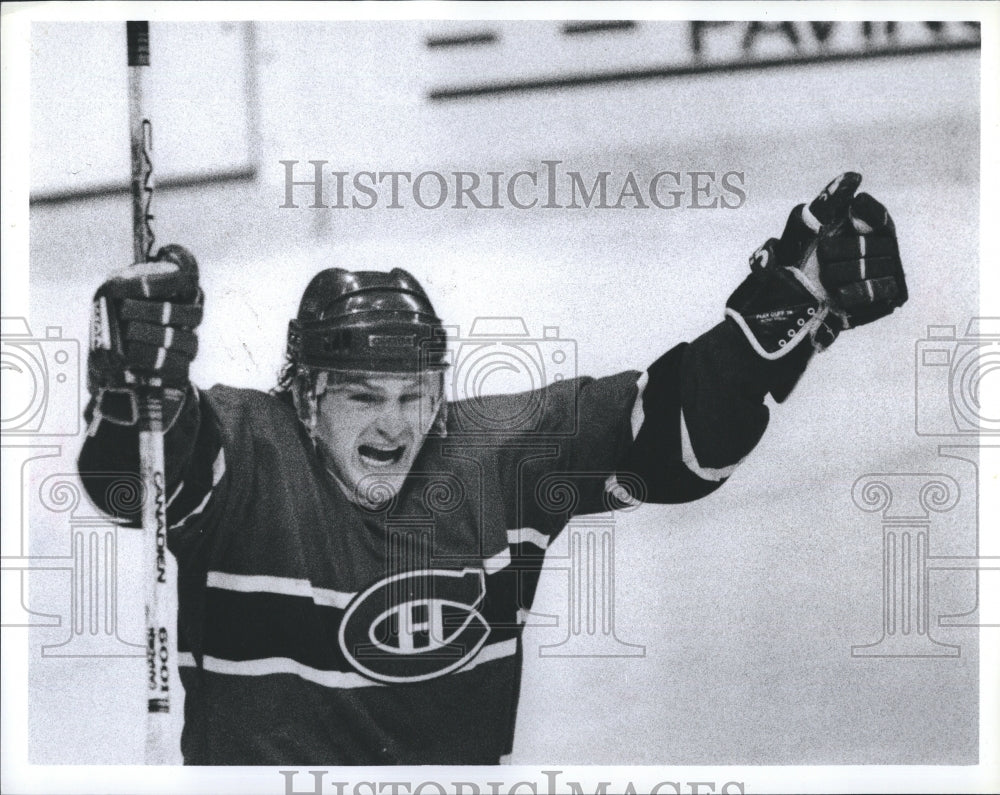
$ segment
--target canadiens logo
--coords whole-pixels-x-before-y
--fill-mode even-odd
[[[365,676],[380,682],[395,683],[424,681],[455,671],[468,663],[481,649],[490,632],[489,624],[478,609],[485,597],[485,574],[480,568],[457,571],[435,569],[409,572],[384,579],[357,595],[347,608],[339,629],[339,645],[349,663]]]

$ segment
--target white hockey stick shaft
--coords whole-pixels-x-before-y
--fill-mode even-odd
[[[139,388],[140,422],[139,444],[140,472],[144,490],[142,524],[144,535],[143,573],[146,585],[147,729],[145,753],[147,764],[166,764],[170,759],[172,730],[170,714],[172,704],[171,659],[174,649],[167,557],[166,488],[161,388],[155,383],[144,383]],[[131,171],[131,187],[134,263],[149,261],[154,237],[150,225],[149,203],[152,195],[151,126],[144,100],[143,83],[150,64],[148,22],[126,22],[128,52]]]

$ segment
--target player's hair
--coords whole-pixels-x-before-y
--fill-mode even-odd
[[[299,366],[294,357],[287,351],[285,355],[285,360],[278,372],[276,385],[270,390],[270,394],[280,397],[283,396],[290,396],[294,385]]]

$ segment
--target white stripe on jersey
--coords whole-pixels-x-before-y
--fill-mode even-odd
[[[644,371],[637,380],[638,392],[632,408],[631,419],[631,424],[633,442],[638,434],[644,421],[643,398],[644,392],[649,380],[648,372]]]
[[[173,503],[175,499],[179,496],[182,491],[184,487],[184,481],[180,481],[177,485],[173,493],[169,498],[165,506],[169,509]]]
[[[680,423],[682,458],[683,462],[689,470],[703,480],[712,481],[720,481],[729,477],[736,468],[745,459],[741,459],[733,465],[721,468],[708,468],[700,465],[692,447],[685,419],[681,408],[680,417]]]
[[[459,673],[469,670],[481,664],[514,655],[517,651],[517,638],[511,638],[507,640],[494,644],[484,646],[476,656],[469,664],[454,672]]]
[[[642,502],[631,495],[626,488],[619,483],[615,473],[607,478],[604,485],[604,489],[606,493],[611,495],[617,500],[626,506],[635,507],[642,505]]]
[[[319,670],[285,657],[275,657],[243,661],[232,661],[207,655],[203,659],[203,669],[216,673],[239,676],[260,676],[276,674],[290,674],[298,676],[303,679],[326,687],[344,689],[366,687],[380,687],[385,685],[370,680],[355,672],[327,671]]]
[[[483,568],[487,574],[495,574],[503,569],[511,563],[511,553],[509,547],[483,561]]]
[[[214,673],[241,676],[258,676],[274,674],[291,674],[319,685],[331,688],[344,689],[367,687],[382,687],[383,683],[374,682],[354,672],[328,671],[319,670],[285,657],[276,657],[244,661],[232,661],[207,655],[203,659],[203,668]],[[482,664],[514,655],[517,650],[517,640],[513,638],[496,644],[485,646],[469,664],[452,673],[461,673]]]
[[[181,526],[191,518],[201,513],[211,498],[214,489],[224,475],[226,468],[224,450],[220,448],[219,453],[216,459],[213,463],[213,479],[212,486],[198,505],[188,514],[170,526],[170,529],[175,529]],[[175,492],[174,498],[180,493]]]
[[[180,481],[175,488],[174,492],[167,501],[166,506],[169,509],[177,497],[182,493],[185,484],[184,481]],[[170,309],[171,304],[165,302],[163,321],[164,326],[169,321]],[[191,388],[193,399],[196,403],[200,399],[197,387],[191,383]],[[189,399],[185,396],[185,403]],[[224,471],[224,463],[223,468]]]
[[[178,667],[196,667],[197,663],[193,654],[189,652],[177,652],[176,659]]]
[[[525,528],[507,530],[507,538],[509,544],[516,544],[529,543],[543,550],[547,549],[550,540],[548,536],[532,528]]]
[[[207,586],[226,590],[253,593],[270,593],[311,598],[315,604],[345,609],[356,594],[317,587],[307,580],[264,575],[241,575],[209,570],[207,577]]]

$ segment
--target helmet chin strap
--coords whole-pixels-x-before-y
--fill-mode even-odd
[[[380,507],[377,504],[367,501],[361,499],[361,494],[358,488],[352,488],[338,475],[336,471],[332,468],[324,461],[324,468],[344,494],[350,502],[362,505],[363,507],[374,508]],[[320,453],[321,460],[323,458],[322,453]]]
[[[316,446],[316,429],[318,422],[318,415],[319,411],[318,407],[319,399],[325,394],[329,377],[329,373],[325,371],[316,371],[311,386],[308,391],[307,399],[309,414],[309,421],[308,428],[310,436]]]
[[[326,445],[316,433],[309,433],[314,449],[324,469],[334,482],[338,486],[349,501],[367,508],[376,509],[386,503],[377,503],[363,499],[361,490],[356,487],[352,487],[345,481],[331,464],[333,457],[326,452]]]
[[[371,510],[381,510],[390,504],[395,496],[395,490],[390,495],[384,488],[380,488],[380,484],[385,484],[385,481],[376,481],[370,484],[371,488],[365,491],[358,485],[351,487],[328,462],[333,458],[324,452],[326,446],[321,439],[314,438],[313,443],[319,457],[326,471],[350,502]],[[366,499],[367,495],[373,492],[377,494],[381,491],[387,494],[386,498],[381,501]]]

